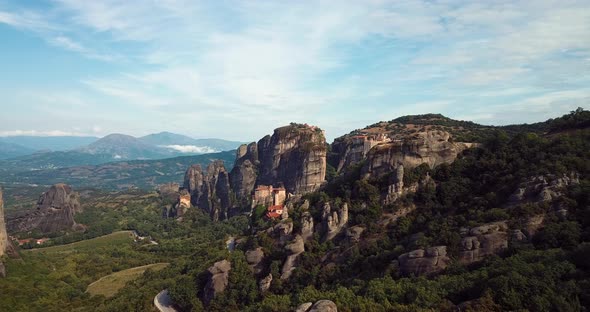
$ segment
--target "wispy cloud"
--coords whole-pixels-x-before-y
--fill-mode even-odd
[[[21,30],[35,33],[53,46],[88,58],[115,63],[116,70],[90,72],[82,77],[74,88],[92,105],[115,106],[126,112],[117,117],[137,120],[137,113],[150,122],[130,124],[129,128],[144,131],[159,126],[190,127],[190,132],[201,133],[218,129],[216,135],[239,139],[252,139],[292,120],[319,122],[332,137],[364,120],[390,119],[402,114],[440,112],[455,116],[469,116],[484,122],[528,122],[562,113],[573,105],[588,107],[590,72],[590,5],[587,1],[454,1],[318,1],[276,2],[272,1],[200,2],[186,0],[156,1],[91,1],[55,0],[45,12],[17,5],[0,11],[0,22]],[[543,108],[539,114],[512,114],[511,118],[503,117],[510,107],[530,107]]]

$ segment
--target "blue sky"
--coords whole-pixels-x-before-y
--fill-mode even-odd
[[[315,124],[325,129],[330,139],[368,124],[405,115],[431,112],[486,124],[505,124],[544,121],[579,107],[590,108],[590,1],[547,0],[515,1],[370,1],[189,1],[175,0],[153,1],[0,1],[0,135],[30,134],[45,135],[103,135],[115,132],[140,135],[167,130],[196,137],[216,137],[246,141],[254,140],[291,121]]]

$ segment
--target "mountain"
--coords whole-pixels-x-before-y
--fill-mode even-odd
[[[26,155],[32,154],[35,150],[16,144],[13,143],[0,141],[0,159],[7,159],[16,157]]]
[[[98,155],[102,154],[111,155],[113,159],[148,159],[163,158],[175,156],[175,153],[167,149],[146,143],[139,139],[132,136],[121,134],[110,134],[87,146],[77,149],[77,151],[94,155]]]
[[[167,132],[159,132],[161,133],[152,134],[141,137],[139,139],[146,143],[174,150],[178,152],[199,154],[202,153],[207,153],[231,150],[236,149],[243,142],[229,141],[221,139],[196,139],[183,135]]]
[[[34,136],[12,136],[8,137],[0,137],[0,142],[4,142],[16,144],[28,148],[33,151],[47,150],[56,151],[63,151],[72,150],[90,144],[98,139],[97,137],[89,136],[54,136],[50,137]]]

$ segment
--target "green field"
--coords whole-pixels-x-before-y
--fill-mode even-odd
[[[106,246],[112,246],[126,244],[133,241],[133,235],[132,231],[119,231],[110,234],[98,237],[69,244],[63,245],[54,246],[43,248],[38,248],[27,250],[33,252],[56,253],[70,252],[75,250],[79,250],[92,248],[96,248]]]
[[[114,296],[120,289],[124,287],[127,282],[134,280],[141,276],[146,270],[150,269],[155,271],[159,271],[169,265],[169,263],[156,263],[132,268],[124,270],[105,276],[87,286],[87,292],[92,295],[103,295],[108,298]]]

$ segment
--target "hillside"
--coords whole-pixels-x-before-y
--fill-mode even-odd
[[[8,159],[16,157],[21,156],[32,154],[35,150],[13,143],[0,141],[0,160],[3,159]]]

